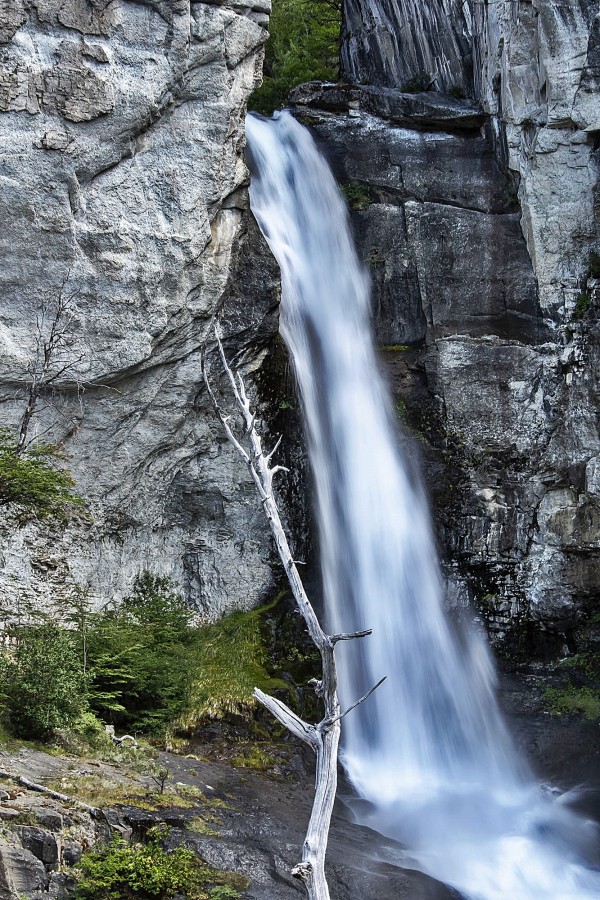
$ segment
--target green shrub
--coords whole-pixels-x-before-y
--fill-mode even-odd
[[[32,446],[19,456],[16,455],[17,438],[5,429],[0,434],[0,505],[11,503],[19,504],[30,514],[40,518],[55,517],[61,520],[66,520],[75,508],[83,506],[84,502],[74,491],[75,483],[70,474],[57,466],[60,456],[56,448],[50,444],[38,443]]]
[[[590,293],[586,291],[582,291],[577,297],[575,309],[572,318],[573,321],[580,321],[589,309],[591,304],[591,297]]]
[[[430,75],[426,73],[417,73],[401,85],[401,91],[407,93],[418,93],[426,91],[430,89],[432,81],[432,79]]]
[[[1,664],[1,689],[9,726],[15,736],[34,740],[47,738],[54,729],[67,727],[78,719],[85,707],[85,682],[71,633],[52,623],[45,623],[28,626],[22,626],[13,633],[17,644],[5,652]]]
[[[589,276],[596,279],[600,278],[600,253],[592,251],[589,257]]]
[[[276,758],[257,742],[247,742],[239,744],[239,751],[230,759],[233,766],[240,768],[246,768],[262,772],[267,771],[273,767],[277,762]],[[271,745],[266,744],[267,747]]]
[[[169,578],[154,576],[146,572],[138,577],[132,594],[119,605],[105,610],[91,621],[87,636],[87,663],[89,667],[89,705],[98,715],[125,729],[152,732],[160,730],[180,715],[187,706],[194,673],[194,648],[198,632],[192,625],[192,614],[180,594],[176,592]]]
[[[377,249],[373,249],[368,259],[368,264],[371,269],[378,269],[385,265],[385,258]]]
[[[593,720],[600,719],[600,691],[589,687],[577,687],[572,686],[562,689],[550,688],[545,691],[543,700],[548,711],[555,715],[574,713],[582,714],[586,719]]]
[[[148,843],[129,846],[117,841],[84,855],[78,867],[81,874],[75,893],[75,900],[149,900],[168,900],[180,894],[191,900],[234,900],[240,896],[240,890],[247,886],[248,879],[230,872],[223,872],[205,863],[190,849],[181,846],[167,852],[161,845],[161,841],[168,833],[166,829],[154,828],[148,834]]]
[[[263,85],[250,97],[249,108],[267,115],[286,104],[289,91],[301,83],[313,80],[333,81],[338,78],[338,62],[341,19],[341,4],[338,6],[330,0],[273,0],[270,28],[270,37],[266,46]]]
[[[215,624],[200,629],[195,649],[193,666],[195,674],[190,706],[181,720],[182,727],[192,727],[201,719],[221,717],[226,714],[243,714],[256,705],[252,695],[255,686],[267,692],[279,688],[287,689],[287,683],[268,674],[268,657],[261,631],[261,616],[274,605],[276,601],[268,606],[246,612],[234,612]]]
[[[104,724],[95,714],[86,709],[71,726],[72,733],[90,747],[101,750],[114,748],[113,742],[107,732]]]
[[[363,185],[356,182],[350,182],[339,186],[351,210],[362,211],[366,209],[372,202],[368,189]]]
[[[457,84],[453,84],[450,89],[450,95],[455,99],[464,99],[466,95],[462,87]]]

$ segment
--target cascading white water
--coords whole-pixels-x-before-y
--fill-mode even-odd
[[[440,573],[426,505],[419,480],[401,449],[386,390],[378,373],[369,324],[369,281],[355,254],[345,205],[329,170],[307,130],[284,111],[270,120],[249,116],[246,123],[252,173],[251,206],[282,272],[281,330],[292,355],[302,397],[316,492],[327,626],[334,632],[373,628],[373,636],[339,647],[341,705],[349,705],[385,674],[388,680],[368,701],[344,719],[343,761],[351,782],[372,807],[363,821],[405,843],[421,868],[473,898],[484,900],[563,900],[599,896],[600,874],[586,867],[580,856],[595,840],[595,826],[572,813],[565,804],[544,794],[514,750],[496,703],[494,669],[484,641],[473,628],[458,632],[444,614]]]

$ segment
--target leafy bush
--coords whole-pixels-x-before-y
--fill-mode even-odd
[[[595,278],[600,278],[600,253],[592,251],[589,257],[589,273],[590,277]]]
[[[566,688],[548,688],[544,694],[544,705],[552,714],[557,715],[572,713],[582,714],[586,719],[593,720],[600,719],[600,691],[587,686],[581,687],[570,686]]]
[[[106,730],[104,723],[93,713],[86,709],[71,726],[71,730],[74,736],[80,738],[87,746],[102,750],[113,748],[113,742]]]
[[[20,504],[29,513],[42,518],[53,516],[63,520],[68,518],[74,507],[80,507],[85,502],[74,491],[75,483],[70,474],[56,465],[61,456],[53,445],[41,443],[35,444],[18,457],[16,453],[18,439],[8,430],[0,430],[0,505],[11,503]]]
[[[236,612],[209,626],[199,626],[170,579],[145,572],[137,578],[132,594],[121,603],[95,613],[85,592],[77,592],[68,600],[61,601],[54,624],[28,606],[20,621],[37,619],[37,624],[12,626],[16,645],[0,655],[0,687],[8,726],[19,736],[46,740],[54,729],[63,729],[59,742],[74,752],[85,746],[104,752],[113,747],[103,723],[112,722],[118,732],[162,734],[173,728],[193,729],[201,720],[242,714],[254,728],[254,687],[270,692],[284,690],[293,706],[305,702],[303,685],[320,669],[312,643],[301,654],[303,629],[292,629],[297,617],[278,607],[282,594],[265,607],[245,612]],[[306,694],[314,701],[314,691],[306,689]]]
[[[147,900],[154,898],[166,900],[180,894],[191,900],[233,900],[240,896],[239,890],[247,886],[248,879],[233,873],[220,871],[203,862],[191,849],[180,847],[170,851],[164,850],[160,842],[167,834],[166,829],[155,828],[148,832],[148,843],[127,846],[119,840],[85,855],[78,866],[82,874],[75,892],[76,900]]]
[[[138,577],[132,595],[126,598],[118,607],[107,609],[91,621],[87,637],[87,660],[90,674],[89,687],[89,705],[95,712],[119,726],[129,729],[151,732],[162,728],[182,713],[188,703],[194,667],[193,650],[198,633],[192,624],[192,614],[167,577],[153,576],[147,572]]]
[[[450,89],[450,95],[455,99],[464,99],[466,95],[462,87],[457,84],[453,84]]]
[[[268,115],[285,105],[289,91],[301,83],[313,80],[333,81],[338,78],[338,62],[341,19],[341,4],[331,0],[273,0],[272,12],[270,22],[270,37],[266,47],[263,85],[251,96],[249,108]]]
[[[261,616],[277,602],[279,597],[273,604],[246,612],[235,612],[216,623],[200,630],[194,654],[194,666],[195,678],[192,689],[190,706],[181,720],[183,727],[189,727],[204,718],[214,718],[229,714],[241,714],[255,705],[252,695],[254,687],[267,691],[287,687],[285,682],[268,674],[268,659],[261,631]]]
[[[401,91],[407,93],[418,93],[426,91],[430,89],[432,81],[432,79],[430,75],[426,73],[417,73],[401,85]]]
[[[1,688],[10,727],[15,736],[31,739],[45,739],[54,729],[68,726],[78,719],[85,707],[85,684],[80,662],[73,644],[72,635],[52,622],[22,627],[15,632],[16,646],[4,654],[1,663]]]
[[[580,321],[589,309],[591,304],[591,297],[590,293],[586,291],[582,291],[577,297],[575,309],[572,318],[573,321]]]
[[[341,190],[344,195],[350,209],[358,211],[363,211],[370,205],[372,201],[367,188],[363,185],[356,182],[351,182],[341,185]]]

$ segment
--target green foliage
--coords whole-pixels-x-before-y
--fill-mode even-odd
[[[0,683],[10,729],[15,736],[32,739],[45,739],[55,729],[70,725],[78,719],[85,707],[85,682],[71,634],[53,622],[18,627],[13,633],[16,643],[13,649],[6,650],[1,661]]]
[[[191,612],[168,578],[153,576],[147,572],[138,577],[132,594],[117,607],[106,609],[92,620],[87,635],[87,663],[89,667],[89,703],[92,710],[120,727],[145,732],[158,731],[179,716],[187,706],[193,677],[194,647],[198,633],[191,623]]]
[[[275,604],[270,605],[247,612],[238,612],[231,614],[215,624],[202,628],[199,632],[194,654],[193,668],[196,675],[192,690],[190,707],[180,720],[183,727],[191,727],[202,719],[219,717],[228,714],[243,714],[256,705],[252,695],[255,686],[267,692],[279,687],[286,688],[286,683],[271,676],[267,672],[268,659],[261,633],[261,616]]]
[[[386,352],[396,353],[397,352],[405,352],[410,350],[410,346],[402,344],[392,344],[388,345],[379,345],[379,350]]]
[[[0,430],[0,506],[10,503],[20,504],[28,516],[36,516],[40,518],[54,517],[60,520],[67,520],[75,508],[83,506],[84,502],[74,491],[75,483],[70,474],[56,465],[61,456],[53,445],[42,443],[33,445],[20,455],[16,455],[17,437],[7,430]]]
[[[231,761],[234,766],[241,768],[248,768],[253,770],[262,772],[267,771],[273,767],[277,761],[274,756],[267,751],[260,743],[254,742],[250,743],[246,742],[241,744],[238,753],[231,758]]]
[[[355,182],[350,182],[339,186],[351,210],[362,211],[366,209],[372,202],[368,189],[362,184]]]
[[[592,251],[589,257],[589,276],[596,279],[600,278],[600,253]]]
[[[266,47],[263,84],[250,98],[249,108],[267,115],[285,105],[289,91],[301,83],[313,80],[333,81],[338,78],[338,61],[341,19],[341,4],[335,0],[273,0],[272,12],[270,22],[270,37]]]
[[[600,654],[589,651],[579,653],[561,660],[557,663],[557,667],[564,670],[569,670],[576,673],[580,673],[589,679],[600,679]]]
[[[161,845],[168,830],[156,828],[148,832],[148,843],[127,846],[119,840],[84,855],[79,865],[81,876],[75,892],[75,900],[152,900],[167,900],[181,894],[190,900],[234,900],[240,896],[240,890],[247,886],[249,880],[234,873],[220,871],[202,861],[191,849],[181,846],[167,852]]]
[[[550,688],[545,691],[543,701],[548,711],[555,715],[574,713],[582,714],[586,719],[593,720],[600,719],[600,691],[587,686],[581,687],[570,686],[566,688]]]
[[[211,836],[215,837],[219,836],[219,831],[214,828],[214,824],[218,824],[218,820],[217,817],[209,813],[210,814],[197,815],[190,818],[186,823],[187,830],[205,836]]]
[[[577,297],[575,309],[572,317],[572,321],[580,321],[591,306],[591,297],[590,293],[586,291],[582,291]]]
[[[378,269],[385,264],[385,259],[377,249],[373,249],[368,259],[368,263],[371,269]]]
[[[457,84],[453,84],[450,89],[450,94],[453,98],[458,99],[464,99],[466,95],[462,87]]]
[[[426,91],[430,89],[432,81],[432,79],[430,75],[426,73],[417,73],[401,85],[401,91],[407,93],[418,93]]]
[[[52,736],[67,751],[119,755],[118,761],[137,770],[137,751],[127,743],[116,750],[105,730],[105,722],[113,723],[118,733],[163,735],[174,728],[191,729],[204,720],[232,715],[243,716],[256,737],[258,708],[252,693],[256,687],[268,692],[285,691],[287,701],[303,713],[306,702],[315,702],[314,692],[304,687],[311,677],[319,674],[320,660],[296,613],[280,604],[283,594],[261,609],[233,613],[213,625],[198,626],[170,579],[145,573],[138,577],[131,595],[118,604],[93,613],[86,592],[79,591],[56,606],[54,622],[28,604],[10,630],[14,640],[0,655],[0,697],[7,726],[17,736],[48,740],[55,729],[62,731]],[[262,768],[272,764],[260,750],[240,748],[238,765]],[[151,768],[145,758],[142,762],[143,773],[153,778],[158,788],[165,788],[160,767]]]
[[[397,417],[401,422],[405,423],[407,416],[408,412],[406,402],[400,397],[396,396],[394,400],[394,411]]]
[[[112,742],[106,731],[104,724],[98,717],[86,709],[72,725],[72,731],[79,736],[89,745],[93,747],[108,747],[112,745]]]

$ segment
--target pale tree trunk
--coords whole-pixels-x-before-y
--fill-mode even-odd
[[[205,351],[202,356],[202,373],[212,404],[228,438],[246,464],[255,483],[297,606],[305,621],[310,635],[322,657],[322,677],[320,681],[313,679],[315,691],[324,703],[324,718],[314,725],[301,719],[282,701],[255,689],[254,696],[282,724],[294,735],[308,744],[316,754],[316,770],[315,793],[311,815],[302,851],[302,860],[292,870],[292,874],[303,881],[310,900],[329,900],[330,895],[325,875],[325,860],[330,824],[337,788],[337,769],[341,719],[369,696],[386,679],[382,679],[371,690],[342,713],[338,701],[335,646],[338,641],[366,637],[370,630],[347,634],[327,635],[322,629],[305,591],[284,530],[273,491],[273,475],[288,470],[279,465],[271,466],[271,461],[280,443],[281,438],[270,453],[265,454],[241,375],[233,373],[225,357],[219,327],[215,323],[214,332],[222,364],[244,424],[243,437],[237,437],[230,422],[231,417],[223,413],[208,377]],[[246,437],[251,448],[246,450],[241,441]]]

